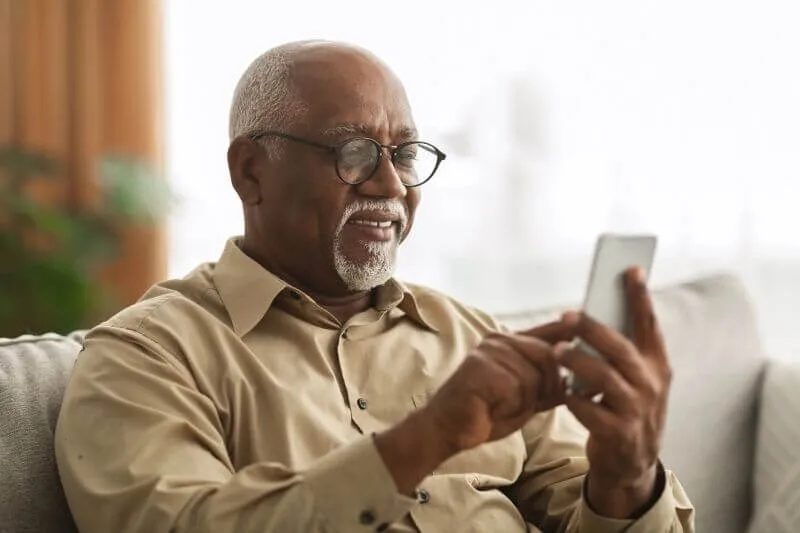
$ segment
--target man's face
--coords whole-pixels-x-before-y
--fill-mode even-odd
[[[305,287],[335,293],[367,290],[385,282],[394,273],[397,247],[409,233],[420,197],[417,189],[407,189],[402,183],[386,152],[371,179],[357,185],[344,184],[336,175],[336,155],[325,150],[289,140],[280,140],[281,158],[264,165],[260,183],[262,201],[256,208],[262,251],[270,268]],[[335,145],[354,137],[369,137],[385,145],[395,145],[416,136],[413,121],[403,88],[393,74],[367,56],[353,50],[320,48],[307,53],[295,62],[294,79],[302,100],[309,106],[304,120],[288,133],[321,143]]]

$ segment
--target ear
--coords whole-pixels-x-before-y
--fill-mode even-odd
[[[260,146],[246,137],[242,136],[234,139],[230,144],[227,155],[230,177],[233,187],[244,205],[259,205],[262,200],[261,194],[260,179],[266,174],[268,162],[266,153]]]

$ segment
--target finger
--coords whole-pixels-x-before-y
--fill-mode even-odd
[[[573,414],[587,429],[593,436],[603,438],[610,433],[620,422],[618,418],[606,407],[601,404],[595,403],[591,399],[577,395],[567,396],[566,402],[566,406]]]
[[[621,333],[598,322],[584,313],[566,313],[563,319],[569,323],[574,323],[578,337],[604,356],[608,363],[618,370],[627,381],[635,385],[641,383],[644,378],[644,363],[635,345]]]
[[[636,392],[630,384],[620,375],[618,371],[599,357],[578,349],[565,349],[565,345],[561,344],[556,347],[556,352],[561,365],[573,371],[576,377],[587,387],[589,392],[583,397],[591,397],[599,393],[603,393],[603,401],[612,410],[619,413],[628,412],[636,400]]]
[[[518,332],[518,334],[524,335],[536,338],[553,345],[559,342],[572,340],[575,336],[575,326],[560,320],[541,325],[525,330]]]
[[[508,339],[508,335],[498,335],[487,338],[483,344],[483,348],[489,352],[489,361],[508,375],[505,379],[506,391],[501,391],[501,396],[509,399],[503,403],[508,404],[497,413],[506,416],[514,415],[536,404],[542,380],[541,374],[537,366],[530,363],[527,357],[518,350]],[[515,388],[513,393],[508,390],[511,385]]]
[[[537,402],[544,408],[549,408],[563,402],[564,389],[556,356],[552,346],[538,339],[519,334],[510,336],[508,340],[527,361],[536,368],[541,376],[537,398]]]
[[[626,283],[628,300],[633,326],[633,340],[644,356],[663,356],[666,352],[664,347],[663,338],[655,313],[652,300],[646,285],[646,279],[644,271],[637,267],[626,271]]]

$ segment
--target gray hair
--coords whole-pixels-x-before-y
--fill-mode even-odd
[[[323,41],[299,41],[278,46],[267,51],[253,61],[241,77],[235,89],[229,115],[229,137],[231,141],[239,136],[253,133],[262,130],[284,130],[301,119],[307,108],[305,102],[301,101],[291,79],[293,58],[307,45],[316,44]],[[268,151],[271,143],[267,143]]]

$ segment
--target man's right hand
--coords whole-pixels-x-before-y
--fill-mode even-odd
[[[400,492],[408,494],[431,471],[451,456],[484,443],[505,437],[522,427],[535,413],[550,409],[564,402],[564,388],[553,347],[557,342],[570,340],[575,336],[571,328],[560,321],[517,333],[492,333],[486,336],[437,392],[425,407],[388,431],[376,436],[376,445],[393,477]]]
[[[462,364],[437,392],[425,409],[439,435],[453,454],[472,448],[485,442],[501,439],[518,430],[536,413],[550,409],[564,402],[564,386],[553,347],[556,342],[572,339],[573,332],[562,323],[551,323],[524,332],[516,333],[491,333],[470,353]]]

